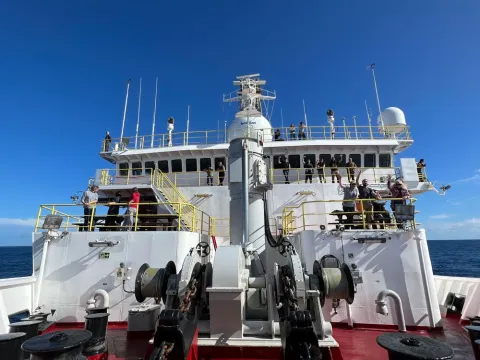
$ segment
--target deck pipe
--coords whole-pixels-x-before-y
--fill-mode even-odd
[[[92,334],[90,331],[82,330],[67,330],[63,331],[58,331],[37,336],[28,340],[22,345],[22,349],[31,353],[30,360],[87,360],[87,357],[81,354],[83,345],[91,338]]]
[[[249,189],[249,156],[248,143],[246,139],[243,144],[242,161],[242,184],[243,218],[243,242],[242,246],[245,247],[249,242]]]
[[[10,324],[10,333],[17,333],[21,332],[26,334],[25,341],[26,341],[38,335],[39,327],[42,322],[41,320],[31,320],[27,321],[23,321]],[[29,359],[29,354],[25,352],[24,353],[24,359]]]
[[[376,312],[383,315],[388,315],[388,312],[386,300],[387,297],[392,297],[396,304],[396,308],[398,323],[398,328],[399,332],[406,332],[406,327],[405,322],[402,302],[400,296],[395,292],[391,290],[387,289],[383,290],[378,294],[376,302]]]
[[[0,335],[0,357],[11,360],[21,360],[24,358],[23,353],[21,346],[24,341],[25,341],[26,337],[26,333],[22,332],[13,333],[5,334]]]
[[[87,301],[87,307],[88,309],[93,308],[95,307],[96,301],[96,296],[100,296],[102,300],[101,305],[102,303],[102,307],[109,307],[109,296],[107,292],[105,290],[101,289],[97,289],[92,293],[90,297]]]
[[[90,314],[85,316],[85,330],[91,331],[92,336],[85,344],[82,353],[87,357],[99,354],[106,352],[106,334],[107,330],[109,313],[98,313],[94,314]]]

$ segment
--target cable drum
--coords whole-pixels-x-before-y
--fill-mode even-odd
[[[135,297],[140,304],[148,298],[161,298],[165,304],[168,279],[169,277],[176,274],[176,267],[174,261],[169,261],[165,268],[151,268],[146,262],[141,266],[137,274],[135,282]]]
[[[355,292],[354,287],[353,278],[349,267],[345,264],[340,265],[340,267],[324,267],[316,260],[313,267],[313,274],[317,276],[320,295],[321,306],[324,306],[325,299],[342,299],[346,300],[348,304],[352,304],[354,300],[354,296]]]

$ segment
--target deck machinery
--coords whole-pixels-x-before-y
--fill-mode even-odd
[[[352,303],[354,299],[354,281],[350,268],[332,255],[316,260],[312,269],[306,269],[302,264],[302,260],[288,237],[274,237],[269,230],[267,206],[267,193],[272,188],[268,181],[268,166],[263,150],[264,130],[271,125],[261,112],[263,101],[275,99],[275,96],[264,95],[261,86],[266,83],[255,75],[238,77],[234,84],[239,87],[234,97],[227,97],[224,101],[240,101],[240,109],[229,129],[229,181],[231,221],[230,228],[230,245],[217,248],[212,263],[206,260],[210,249],[207,243],[201,243],[187,253],[181,267],[171,261],[162,268],[152,268],[145,264],[138,271],[135,286],[135,297],[140,303],[151,297],[163,302],[165,307],[159,317],[154,338],[154,350],[151,359],[186,359],[197,331],[200,335],[199,346],[202,339],[217,340],[216,345],[224,343],[233,346],[249,346],[260,341],[267,346],[281,346],[286,359],[322,359],[322,348],[336,345],[330,323],[325,321],[322,310],[326,298]]]

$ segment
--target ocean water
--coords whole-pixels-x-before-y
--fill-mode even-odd
[[[434,274],[439,275],[467,277],[480,277],[480,240],[452,240],[448,241],[428,241],[428,243]],[[28,276],[32,275],[32,251],[31,247],[0,247],[0,278],[6,278]]]

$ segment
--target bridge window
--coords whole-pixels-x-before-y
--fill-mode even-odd
[[[200,171],[202,171],[207,170],[210,166],[211,168],[211,158],[200,158]]]
[[[189,158],[191,159],[186,159],[186,171],[189,172],[196,172],[197,170],[197,159],[193,158]]]
[[[329,154],[320,154],[319,157],[319,159],[323,159],[325,166],[327,166],[328,167],[331,160],[331,155]]]
[[[379,167],[387,168],[385,167],[391,167],[391,156],[389,153],[385,153],[383,154],[379,154]]]
[[[181,172],[183,171],[182,160],[180,159],[176,159],[171,161],[171,166],[172,172]]]
[[[119,166],[119,172],[120,176],[128,176],[129,163],[120,163]]]
[[[341,167],[345,167],[347,161],[346,160],[346,155],[344,154],[335,154],[335,156],[334,156],[337,161],[338,166]]]
[[[361,167],[361,155],[359,154],[349,154],[349,158],[351,158],[354,163],[355,163],[357,167]]]
[[[364,162],[363,167],[367,168],[371,168],[376,167],[376,154],[364,154]]]
[[[315,165],[316,163],[315,158],[315,154],[305,154],[303,158],[303,162],[304,168],[308,161],[309,159],[311,163],[311,164]]]
[[[297,168],[301,168],[301,166],[300,155],[289,155],[288,158],[290,165],[290,167],[294,169]]]
[[[226,164],[225,157],[219,157],[221,158],[216,158],[214,159],[215,167],[215,171],[218,167],[221,162],[226,169]]]
[[[158,161],[158,169],[164,173],[168,173],[169,171],[169,167],[168,160],[162,160]]]
[[[151,174],[155,169],[155,162],[153,161],[148,161],[146,162],[145,163],[145,174]]]
[[[283,161],[285,157],[285,155],[277,155],[273,157],[273,168],[276,169],[283,169]]]
[[[132,165],[132,175],[137,176],[141,175],[142,173],[142,163],[140,162],[133,162]]]

